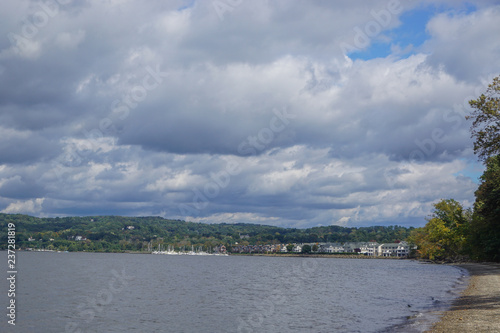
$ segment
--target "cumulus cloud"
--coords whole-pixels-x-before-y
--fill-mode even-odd
[[[500,49],[500,41],[494,36],[500,34],[500,28],[496,22],[500,14],[500,7],[496,6],[486,7],[470,14],[442,13],[433,18],[427,25],[427,29],[432,38],[425,47],[432,53],[427,62],[435,67],[443,67],[447,72],[461,80],[475,82],[491,74],[491,68],[498,68],[500,64],[498,56]]]
[[[21,213],[26,214],[32,214],[37,215],[41,213],[44,200],[43,198],[38,198],[33,200],[21,201],[17,201],[10,204],[7,207],[1,211],[2,213],[13,214]]]

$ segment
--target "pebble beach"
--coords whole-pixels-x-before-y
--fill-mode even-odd
[[[449,310],[444,312],[440,320],[427,332],[434,333],[486,332],[500,332],[500,264],[496,263],[464,263],[456,266],[466,269],[470,273],[470,278],[468,286],[462,293],[460,297],[456,299]]]

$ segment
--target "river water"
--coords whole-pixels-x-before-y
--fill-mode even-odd
[[[437,319],[436,311],[445,309],[466,284],[467,272],[451,266],[427,264],[406,260],[310,258],[240,256],[180,256],[131,254],[29,252],[18,252],[17,257],[16,296],[16,327],[7,324],[8,286],[6,279],[2,279],[0,298],[4,314],[0,326],[2,332],[236,332],[421,332]],[[7,267],[7,253],[3,252],[4,262]]]

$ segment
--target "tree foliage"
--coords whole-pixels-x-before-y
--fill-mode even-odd
[[[474,207],[474,217],[471,228],[470,242],[473,256],[483,260],[500,261],[500,155],[488,158],[486,165],[486,169],[481,178],[481,183],[478,189],[475,193],[476,197],[476,201]]]
[[[422,258],[433,260],[455,259],[462,255],[466,254],[467,246],[466,241],[472,215],[470,210],[464,210],[460,203],[452,199],[442,200],[434,205],[434,210],[425,227],[413,230],[408,240],[418,247],[417,253]]]
[[[482,161],[486,161],[489,157],[494,156],[500,153],[500,76],[493,79],[493,81],[489,86],[485,94],[482,94],[478,99],[469,101],[469,103],[474,110],[470,116],[467,116],[467,119],[472,119],[473,123],[471,127],[471,136],[475,139],[474,146],[474,151]]]
[[[469,102],[474,109],[472,115],[467,117],[474,120],[471,129],[472,138],[475,138],[474,151],[485,164],[486,169],[481,178],[481,184],[475,193],[476,197],[473,219],[471,225],[468,241],[472,256],[477,259],[486,260],[500,261],[500,137],[500,76],[493,79],[486,92],[477,99]]]
[[[307,244],[302,247],[302,251],[301,252],[305,254],[311,253],[312,249],[310,245]]]

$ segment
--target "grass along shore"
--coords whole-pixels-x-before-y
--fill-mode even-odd
[[[469,272],[470,276],[468,287],[463,291],[461,296],[454,301],[450,309],[443,313],[440,321],[435,324],[426,332],[433,333],[492,332],[500,332],[500,263],[465,263],[454,265],[465,269]]]

